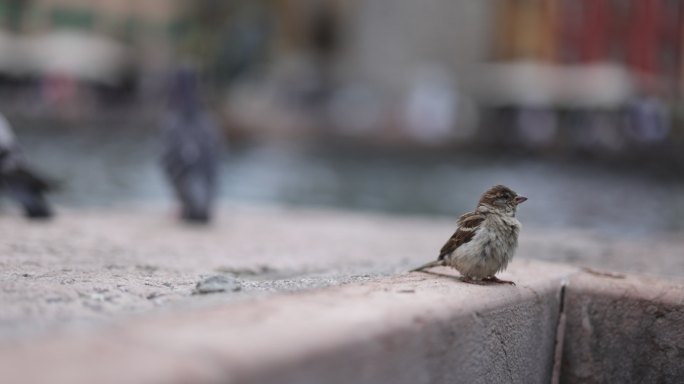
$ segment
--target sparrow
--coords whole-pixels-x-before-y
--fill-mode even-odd
[[[458,270],[462,276],[462,281],[469,283],[476,283],[480,281],[510,284],[515,285],[512,281],[499,280],[495,274],[504,270],[513,257],[516,249],[521,225],[515,216],[518,205],[526,201],[526,197],[520,196],[508,187],[501,185],[497,185],[490,188],[482,194],[475,210],[463,215],[458,219],[456,231],[441,249],[438,259],[412,270],[419,271],[438,266],[447,266]]]

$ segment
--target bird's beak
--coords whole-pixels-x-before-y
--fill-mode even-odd
[[[517,206],[518,205],[528,200],[528,198],[523,196],[518,196],[515,198],[515,202]]]

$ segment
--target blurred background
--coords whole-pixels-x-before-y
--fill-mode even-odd
[[[682,116],[684,0],[259,0],[100,0],[0,0],[0,111],[10,121],[30,163],[63,186],[53,200],[58,206],[99,207],[135,202],[168,202],[172,198],[159,168],[158,126],[167,109],[168,75],[181,64],[199,69],[205,104],[217,117],[228,147],[222,161],[220,197],[223,201],[332,207],[406,214],[455,216],[473,208],[479,194],[493,184],[503,183],[531,198],[518,215],[531,226],[578,227],[634,236],[684,229],[684,120]]]

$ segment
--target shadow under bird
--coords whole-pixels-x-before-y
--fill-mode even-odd
[[[173,78],[170,90],[170,107],[167,111],[162,122],[161,132],[162,136],[162,163],[167,177],[181,206],[180,216],[184,221],[194,223],[206,223],[210,221],[212,205],[215,197],[221,148],[221,139],[217,125],[211,114],[201,107],[199,93],[199,82],[196,73],[190,70],[180,70]]]
[[[45,219],[53,216],[53,212],[44,195],[54,189],[53,184],[37,174],[28,167],[17,143],[13,131],[4,116],[0,115],[0,191],[5,193],[22,206],[25,216],[32,219]]]
[[[501,185],[495,185],[482,194],[475,210],[461,216],[458,220],[458,227],[456,231],[441,249],[438,259],[412,270],[419,271],[438,266],[452,267],[460,272],[462,276],[462,281],[470,283],[487,282],[513,284],[513,282],[498,279],[495,275],[504,270],[512,259],[516,250],[518,242],[518,237],[521,225],[515,216],[518,205],[526,201],[526,197],[520,196],[508,187]]]

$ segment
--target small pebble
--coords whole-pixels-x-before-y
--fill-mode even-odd
[[[223,275],[215,275],[217,276],[212,276],[202,280],[203,281],[198,282],[192,294],[205,294],[223,292],[235,292],[241,290],[241,286],[237,279],[233,278]]]

